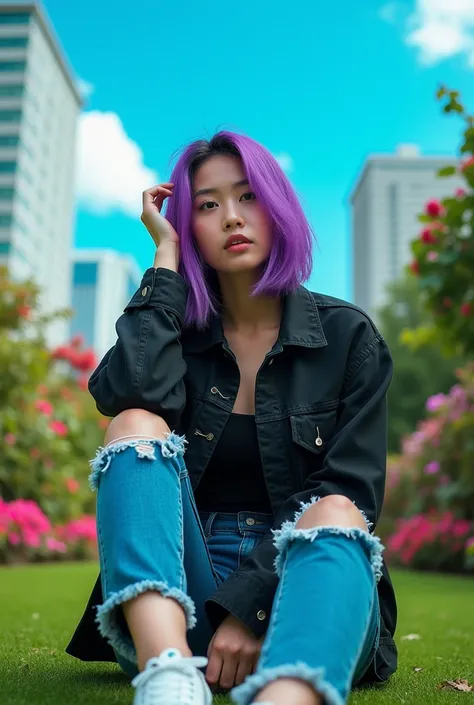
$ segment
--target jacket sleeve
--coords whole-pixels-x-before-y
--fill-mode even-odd
[[[141,408],[162,416],[171,428],[176,426],[186,402],[184,379],[186,367],[182,354],[180,339],[187,299],[187,285],[179,274],[164,268],[150,268],[145,272],[140,287],[130,301],[116,324],[117,342],[106,354],[89,380],[89,390],[96,402],[98,410],[106,416],[115,416],[128,408]]]
[[[274,528],[279,529],[285,520],[293,521],[302,504],[310,502],[311,498],[339,494],[346,496],[364,513],[373,530],[380,516],[385,488],[387,431],[386,394],[392,377],[392,360],[384,339],[372,330],[371,338],[354,351],[347,366],[340,403],[338,422],[333,436],[328,445],[322,469],[308,476],[303,491],[292,496],[283,504],[275,519]],[[229,612],[246,624],[259,637],[266,631],[278,580],[273,566],[277,554],[271,531],[242,564],[216,591],[206,603],[207,614],[215,630]]]

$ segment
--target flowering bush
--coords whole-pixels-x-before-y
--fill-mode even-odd
[[[473,550],[468,542],[474,533],[474,363],[456,372],[459,383],[453,386],[448,394],[436,394],[428,399],[426,405],[428,416],[419,423],[414,433],[404,439],[400,456],[391,457],[389,461],[385,505],[380,527],[391,548],[392,559],[422,567],[442,568],[448,570],[454,565],[461,570],[464,561],[465,567],[471,567]],[[446,529],[447,543],[437,552],[437,546],[442,537],[438,533],[439,526]],[[461,539],[457,532],[461,526],[466,528],[462,547],[458,546]]]
[[[96,447],[101,443],[108,421],[100,416],[91,397],[85,389],[89,374],[96,364],[92,350],[83,349],[81,338],[74,338],[70,343],[50,352],[44,338],[45,325],[56,316],[45,317],[38,314],[38,289],[31,282],[19,284],[10,281],[4,268],[0,268],[0,409],[0,497],[7,502],[15,500],[33,500],[53,523],[62,524],[94,511],[94,498],[88,489],[89,459],[94,456]]]
[[[459,93],[442,87],[438,93],[438,98],[445,101],[444,112],[459,114],[465,122],[464,138],[461,147],[461,158],[457,167],[451,166],[441,169],[438,176],[451,176],[457,173],[464,179],[465,187],[456,189],[455,193],[441,201],[431,200],[426,204],[425,211],[419,218],[423,225],[420,236],[411,243],[414,258],[409,268],[418,278],[423,301],[434,317],[435,326],[406,332],[405,341],[415,346],[437,339],[444,348],[468,354],[474,352],[474,235],[474,116],[467,115],[459,100]]]
[[[0,499],[0,563],[23,561],[34,561],[60,559],[97,558],[97,548],[96,525],[94,516],[83,516],[62,526],[54,527],[35,501],[19,499],[8,503]]]
[[[433,513],[417,514],[409,518],[398,520],[396,532],[387,541],[387,557],[394,561],[413,568],[449,571],[458,571],[464,567],[469,568],[468,554],[474,544],[474,527],[471,521],[456,518],[451,511],[440,514]]]

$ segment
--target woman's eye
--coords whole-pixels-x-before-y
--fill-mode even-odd
[[[204,210],[211,210],[216,204],[213,202],[209,201],[204,203],[199,206],[199,210],[203,211]]]
[[[254,200],[256,197],[255,193],[253,192],[247,192],[242,195],[241,200]]]

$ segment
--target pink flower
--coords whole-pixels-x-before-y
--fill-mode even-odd
[[[433,234],[431,228],[427,227],[422,230],[420,238],[421,240],[424,244],[435,244],[436,242],[436,238]]]
[[[439,200],[433,199],[426,204],[425,209],[427,214],[433,217],[440,217],[444,212],[444,208]]]
[[[52,405],[49,401],[42,399],[35,401],[35,408],[42,413],[47,416],[51,416],[53,412],[53,407]]]
[[[23,540],[26,546],[36,548],[40,546],[40,536],[37,532],[29,530],[25,530],[23,534]]]
[[[449,476],[445,475],[442,475],[439,479],[438,484],[441,486],[445,486],[449,484],[450,480]]]
[[[19,544],[21,539],[20,538],[19,534],[16,532],[11,532],[8,536],[8,540],[11,545],[17,545]]]
[[[433,250],[432,250],[427,253],[427,260],[430,262],[435,262],[438,260],[439,256],[437,252]]]
[[[67,435],[68,431],[68,427],[63,422],[59,421],[51,421],[49,425],[49,428],[55,433],[60,436],[64,436]]]
[[[469,538],[466,543],[466,549],[470,549],[474,547],[474,536],[473,536]]]
[[[427,411],[431,413],[437,412],[446,402],[446,396],[441,393],[432,396],[427,399],[426,406]]]
[[[4,437],[4,442],[8,445],[12,446],[15,445],[16,441],[16,436],[12,433],[7,433]]]
[[[79,491],[80,487],[79,483],[76,479],[72,478],[66,478],[65,483],[64,483],[67,489],[70,494],[75,494]]]
[[[428,475],[435,474],[439,472],[440,468],[440,464],[436,461],[432,461],[426,465],[424,469],[424,473]]]
[[[54,538],[52,536],[46,540],[47,549],[53,552],[65,553],[67,551],[67,547],[65,543]]]
[[[86,515],[76,520],[71,521],[61,529],[61,537],[68,543],[73,543],[77,541],[84,540],[92,543],[96,543],[97,539],[96,519],[93,516]]]
[[[467,193],[465,189],[461,188],[457,188],[455,192],[455,194],[456,198],[461,199],[463,199],[466,195]]]

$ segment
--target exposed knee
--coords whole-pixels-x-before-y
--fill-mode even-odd
[[[127,409],[113,418],[108,427],[105,438],[104,443],[106,445],[117,439],[127,436],[140,436],[163,439],[170,431],[169,427],[162,417],[142,409]]]
[[[312,504],[302,515],[296,524],[296,528],[301,529],[312,528],[316,526],[330,526],[359,527],[367,530],[367,524],[365,519],[361,513],[350,499],[342,495],[329,495]]]

